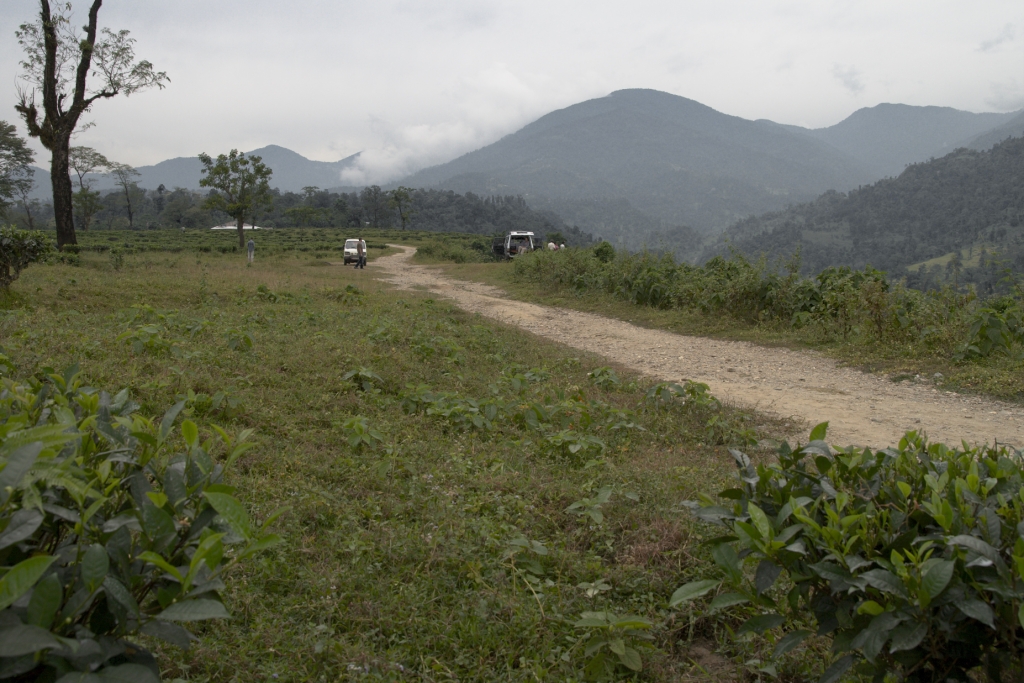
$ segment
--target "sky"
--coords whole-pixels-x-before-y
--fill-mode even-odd
[[[93,124],[72,143],[94,147],[112,159],[142,167],[168,158],[281,145],[312,159],[334,161],[361,151],[358,163],[342,180],[347,184],[393,181],[421,168],[446,161],[500,139],[550,111],[626,88],[652,88],[693,99],[727,114],[815,128],[836,124],[858,109],[886,102],[950,107],[975,112],[1024,109],[1024,3],[1019,0],[637,0],[446,0],[105,0],[100,12],[100,26],[132,31],[137,58],[149,60],[171,79],[166,88],[98,102],[85,119]],[[14,111],[22,52],[13,35],[19,25],[38,17],[39,0],[1,0],[0,13],[0,118],[23,127]],[[89,2],[74,0],[75,25],[85,24]],[[39,165],[48,166],[48,157],[34,140]]]

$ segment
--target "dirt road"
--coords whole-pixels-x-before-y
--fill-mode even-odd
[[[436,295],[452,299],[461,308],[522,328],[540,336],[605,357],[618,364],[664,381],[694,380],[708,384],[713,394],[727,403],[790,419],[798,425],[793,435],[805,440],[808,427],[829,420],[829,441],[836,445],[868,445],[879,448],[895,444],[906,430],[924,430],[931,439],[951,444],[993,442],[1024,446],[1024,410],[1019,406],[938,390],[929,379],[895,383],[888,378],[838,366],[834,361],[814,352],[761,347],[753,344],[689,336],[639,327],[623,321],[592,314],[510,300],[498,289],[484,284],[447,279],[438,269],[410,263],[414,248],[402,247],[403,253],[377,259],[370,265],[383,271],[383,279],[400,289],[426,289]]]

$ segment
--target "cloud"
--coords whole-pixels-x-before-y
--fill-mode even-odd
[[[1003,44],[1014,40],[1015,34],[1015,27],[1011,24],[1006,24],[1000,33],[995,37],[981,42],[977,47],[977,51],[982,52],[988,52],[993,50]]]
[[[864,86],[861,80],[861,75],[859,71],[852,66],[847,66],[835,64],[832,69],[832,75],[847,89],[854,94],[859,94],[864,90]]]
[[[986,104],[999,111],[1009,112],[1024,109],[1024,87],[1015,79],[1008,81],[992,83],[990,87],[991,91],[991,95],[985,99]]]
[[[550,110],[552,106],[533,82],[544,80],[529,74],[517,73],[504,63],[496,63],[460,80],[443,94],[456,106],[439,120],[427,123],[411,121],[394,123],[391,117],[371,116],[370,128],[373,140],[362,152],[355,164],[342,173],[342,184],[353,185],[388,182],[399,179],[423,168],[441,163],[495,141],[502,135],[518,128]]]

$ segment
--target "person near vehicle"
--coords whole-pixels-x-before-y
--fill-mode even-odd
[[[248,263],[252,264],[254,260],[255,246],[254,240],[250,237],[246,245],[247,249]]]
[[[566,247],[567,246],[563,243],[558,247],[560,250],[564,250]]]
[[[357,240],[357,260],[356,267],[361,269],[365,267],[366,261],[366,247],[365,243],[361,237]]]
[[[549,242],[547,245],[547,249],[553,251],[558,249],[557,245],[553,242]]]

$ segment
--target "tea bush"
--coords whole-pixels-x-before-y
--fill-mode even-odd
[[[179,401],[158,422],[141,416],[125,390],[115,396],[83,386],[77,367],[22,384],[4,378],[0,396],[0,675],[1,679],[81,681],[159,681],[160,675],[154,657],[129,639],[140,632],[187,649],[193,637],[182,624],[229,617],[220,597],[226,573],[239,563],[282,540],[266,531],[279,512],[256,528],[223,479],[224,473],[247,448],[248,429],[235,437],[212,425],[214,436],[201,442],[198,425],[187,419],[180,424],[180,439],[174,437],[176,419],[186,405]]]
[[[949,288],[940,291],[920,292],[888,280],[884,273],[868,267],[862,270],[831,266],[813,278],[799,275],[799,254],[781,268],[769,264],[763,259],[751,262],[737,253],[730,258],[715,257],[700,267],[677,262],[669,255],[618,253],[607,251],[572,249],[555,251],[537,251],[513,261],[513,277],[551,290],[566,289],[581,293],[604,293],[639,306],[687,311],[708,316],[727,316],[741,322],[811,330],[826,341],[855,339],[884,345],[915,344],[952,358],[961,346],[958,358],[972,359],[987,356],[991,349],[983,340],[991,327],[976,329],[979,304],[972,293],[960,294]],[[1013,306],[985,318],[1005,321],[1004,330],[1016,329]],[[1004,337],[1006,349],[1019,347],[1021,341],[1017,337]]]
[[[851,447],[837,452],[823,442],[827,422],[813,430],[810,443],[794,450],[783,444],[777,463],[754,465],[744,453],[733,451],[741,483],[720,493],[724,506],[709,498],[689,504],[699,518],[725,526],[729,534],[714,540],[713,556],[724,577],[691,582],[677,589],[671,604],[678,605],[723,587],[711,604],[712,609],[746,604],[753,614],[737,632],[760,632],[787,626],[787,634],[778,640],[774,654],[781,656],[812,634],[802,625],[816,623],[818,635],[832,634],[834,652],[842,656],[824,673],[820,683],[836,682],[850,667],[880,683],[891,672],[912,683],[969,682],[971,671],[982,667],[991,682],[1024,675],[1024,454],[1001,446],[961,450],[926,442],[920,434],[909,432],[896,448],[878,451]]]
[[[0,290],[6,290],[20,275],[21,271],[28,267],[32,263],[39,262],[48,256],[53,250],[51,242],[44,233],[37,231],[22,230],[9,226],[0,226]]]

